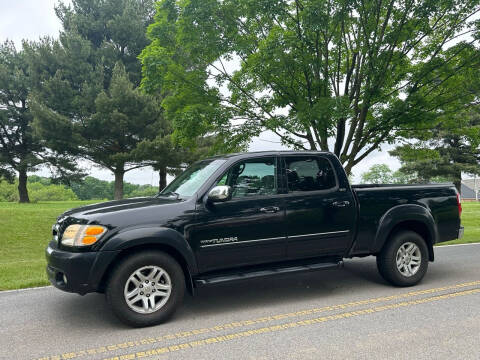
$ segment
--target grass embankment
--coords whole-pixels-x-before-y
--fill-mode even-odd
[[[22,204],[7,202],[0,202],[0,290],[14,289],[45,285],[49,284],[45,272],[46,262],[44,252],[47,244],[51,238],[51,227],[55,222],[58,215],[70,208],[76,207],[91,203],[92,201],[61,201],[53,202]]]
[[[51,237],[51,225],[55,222],[58,215],[68,209],[91,203],[93,201],[72,201],[68,202],[50,202],[30,204],[24,204],[0,202],[0,290],[14,289],[45,285],[49,284],[45,274],[46,263],[44,253],[45,248]],[[465,235],[463,239],[451,241],[445,244],[471,243],[480,241],[480,203],[463,203],[462,223],[465,227]]]

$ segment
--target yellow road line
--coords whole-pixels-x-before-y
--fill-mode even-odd
[[[325,312],[345,309],[358,306],[390,301],[451,290],[461,288],[480,285],[480,281],[473,281],[464,283],[429,289],[413,291],[401,294],[374,298],[341,304],[334,305],[318,308],[314,308],[287,313],[272,315],[264,317],[246,320],[239,320],[231,323],[221,324],[210,327],[184,331],[164,335],[156,337],[152,337],[129,341],[75,352],[71,352],[47,357],[43,357],[37,360],[58,360],[73,359],[86,356],[111,352],[127,348],[131,348],[161,342],[167,340],[173,340],[183,338],[214,332],[244,327],[257,324],[270,322],[279,320],[304,316]]]
[[[468,290],[415,300],[381,306],[327,316],[311,319],[292,322],[228,334],[180,344],[162,347],[144,351],[106,358],[103,360],[129,360],[145,358],[193,348],[200,346],[204,346],[262,334],[281,331],[293,328],[303,327],[332,321],[375,313],[400,308],[422,304],[462,296],[480,293],[480,288]]]

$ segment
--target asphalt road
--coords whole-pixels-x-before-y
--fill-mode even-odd
[[[480,244],[436,248],[436,258],[422,283],[412,288],[395,288],[385,283],[377,273],[374,257],[346,261],[344,269],[267,279],[200,289],[195,298],[187,297],[184,304],[169,323],[154,327],[141,329],[130,329],[119,323],[110,312],[102,295],[90,294],[83,297],[62,292],[51,287],[0,293],[0,359],[193,359],[393,359],[480,359]]]

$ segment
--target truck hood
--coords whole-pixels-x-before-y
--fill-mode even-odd
[[[173,204],[183,201],[174,197],[161,197],[157,198],[149,197],[140,197],[136,198],[110,201],[88,205],[68,210],[61,215],[59,219],[66,216],[81,217],[90,217],[110,213],[115,213],[123,211],[133,210],[146,207]]]
[[[188,212],[194,209],[194,205],[187,199],[180,199],[173,196],[169,197],[160,197],[156,198],[152,197],[137,198],[99,203],[72,209],[67,211],[58,217],[58,223],[68,224],[77,222],[86,223],[96,223],[108,226],[112,228],[121,228],[128,227],[132,225],[153,224],[161,226],[167,223],[179,213]]]

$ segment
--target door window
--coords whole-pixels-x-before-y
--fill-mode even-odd
[[[228,185],[232,187],[233,191],[232,198],[241,198],[264,195],[271,195],[277,193],[277,181],[275,160],[274,156],[273,157],[265,158],[249,160],[238,163],[228,170],[226,174],[220,179],[217,185]]]
[[[289,192],[306,191],[327,190],[336,187],[336,180],[334,172],[330,162],[325,158],[313,156],[303,156],[301,157],[288,157],[285,159],[286,163],[286,169],[288,188]]]

